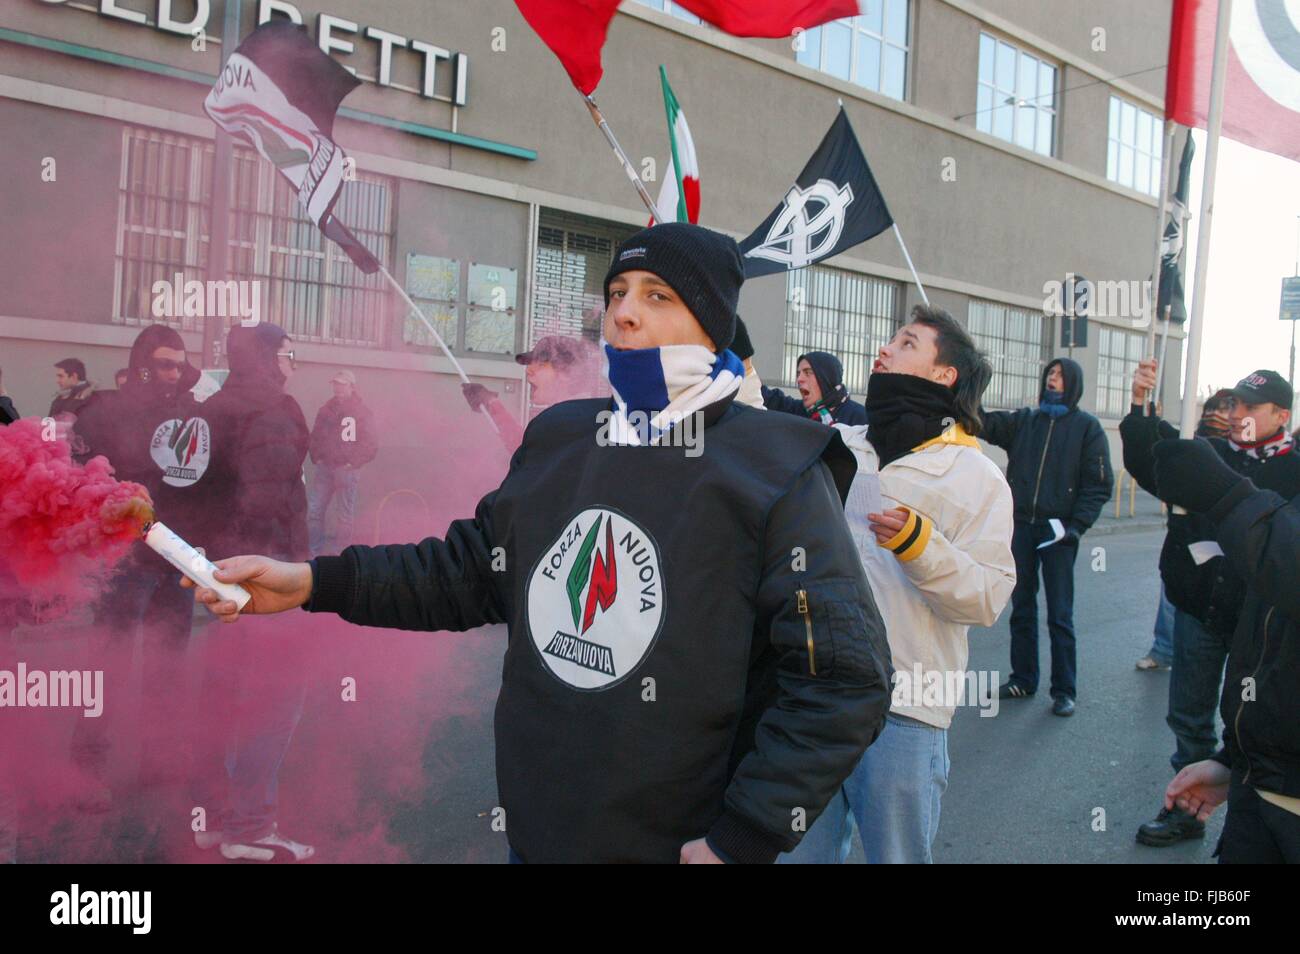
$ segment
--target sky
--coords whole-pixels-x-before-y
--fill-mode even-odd
[[[1223,138],[1220,142],[1207,283],[1206,305],[1198,390],[1204,395],[1207,386],[1229,387],[1254,369],[1266,368],[1289,374],[1292,323],[1278,320],[1282,277],[1296,275],[1297,243],[1300,226],[1300,164]],[[1205,155],[1205,133],[1198,130],[1192,173],[1187,271],[1184,278],[1190,313]]]

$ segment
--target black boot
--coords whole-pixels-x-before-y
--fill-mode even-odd
[[[1172,809],[1162,808],[1156,818],[1139,826],[1136,837],[1138,843],[1154,847],[1162,847],[1171,845],[1181,841],[1202,838],[1205,832],[1205,824],[1177,807]]]

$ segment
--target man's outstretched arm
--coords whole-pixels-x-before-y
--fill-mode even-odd
[[[504,581],[492,569],[491,509],[495,492],[481,500],[474,519],[453,522],[444,540],[429,537],[420,543],[374,547],[352,546],[338,556],[316,558],[312,563],[286,563],[259,556],[240,556],[218,561],[218,580],[242,585],[253,596],[243,613],[275,613],[304,606],[311,612],[333,612],[356,624],[413,630],[464,630],[504,621],[499,585]],[[199,586],[196,595],[222,622],[233,622],[241,615],[233,602],[224,600],[213,590]]]

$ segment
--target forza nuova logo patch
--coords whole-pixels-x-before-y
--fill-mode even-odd
[[[184,487],[197,482],[205,472],[209,464],[211,448],[211,440],[209,426],[204,418],[191,418],[185,421],[175,419],[161,423],[156,429],[150,442],[150,452],[153,460],[164,473],[163,482],[171,486]]]
[[[543,662],[557,678],[576,689],[603,690],[623,680],[644,661],[659,634],[664,612],[663,572],[658,546],[649,533],[626,516],[608,508],[595,506],[572,518],[539,560],[530,577],[526,596],[530,634]]]

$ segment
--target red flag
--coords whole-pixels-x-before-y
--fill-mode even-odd
[[[1230,28],[1230,44],[1224,92],[1223,136],[1257,148],[1300,161],[1300,23],[1292,22],[1284,0],[1238,0],[1233,4]],[[1189,127],[1205,128],[1207,122],[1218,2],[1214,0],[1175,0],[1172,20],[1166,95],[1166,117]]]
[[[558,57],[574,84],[585,94],[590,95],[603,77],[600,54],[611,21],[619,5],[619,0],[515,0],[518,9],[542,40]],[[856,15],[859,11],[859,0],[676,0],[679,4],[723,31],[737,36],[758,37],[791,37],[797,28],[808,29],[829,21]]]
[[[588,96],[594,91],[602,76],[601,51],[609,25],[619,5],[619,0],[515,0],[518,9],[540,38],[558,57],[576,87]]]

